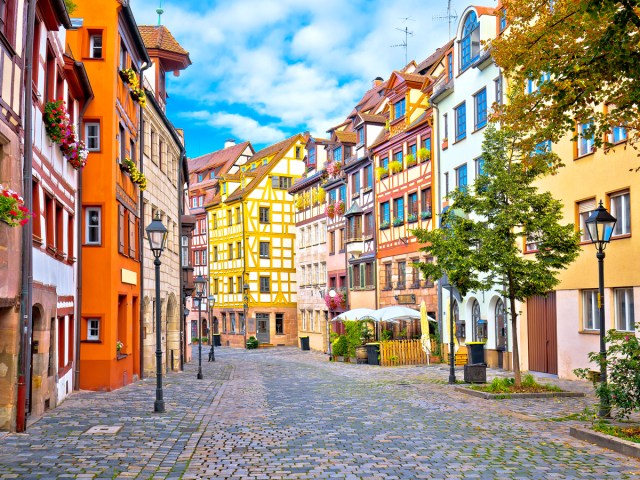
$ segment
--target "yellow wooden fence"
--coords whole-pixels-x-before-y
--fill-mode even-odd
[[[385,366],[410,365],[425,364],[428,362],[420,340],[416,339],[414,340],[393,340],[380,342],[380,365]]]

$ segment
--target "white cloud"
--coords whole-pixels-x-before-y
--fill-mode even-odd
[[[237,114],[223,113],[213,113],[200,110],[201,111],[184,112],[179,115],[186,119],[189,119],[214,127],[222,128],[232,133],[235,137],[241,141],[249,140],[256,143],[274,143],[288,136],[285,132],[275,127],[262,125],[252,118]]]
[[[217,113],[198,119],[191,111],[192,119],[204,120],[215,127],[224,127],[224,121],[237,136],[259,142],[257,135],[265,141],[278,140],[293,131],[311,130],[315,134],[321,134],[344,119],[377,76],[388,77],[392,70],[404,67],[404,48],[390,48],[404,40],[404,34],[394,28],[407,26],[414,34],[408,41],[409,58],[421,61],[447,40],[447,21],[433,21],[431,16],[444,14],[446,2],[415,0],[398,0],[392,3],[373,0],[235,0],[231,2],[214,2],[210,0],[166,0],[164,6],[163,22],[190,53],[193,64],[176,80],[170,78],[169,91],[172,97],[196,103],[195,109],[206,109]],[[133,0],[133,7],[140,24],[155,24],[157,0]],[[258,116],[273,119],[266,127],[238,112],[255,111]],[[468,2],[455,0],[454,5],[460,14]],[[409,15],[413,20],[403,21]]]

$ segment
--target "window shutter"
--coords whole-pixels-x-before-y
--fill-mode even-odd
[[[272,188],[275,189],[279,189],[279,177],[277,176],[273,176],[271,177],[272,183]]]
[[[129,224],[129,256],[132,258],[136,258],[136,219],[134,215],[129,212],[128,216]]]
[[[125,234],[125,217],[124,219],[125,213],[123,205],[118,205],[119,216],[118,219],[119,244],[119,253],[124,254]]]
[[[596,209],[597,207],[596,203],[596,199],[594,198],[595,199],[586,200],[579,203],[579,213],[583,213],[592,211]]]

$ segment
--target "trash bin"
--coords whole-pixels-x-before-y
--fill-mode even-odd
[[[379,357],[380,347],[379,343],[366,343],[367,355],[367,365],[380,365]]]
[[[464,365],[464,379],[465,383],[486,383],[486,370],[487,368],[485,364],[478,364],[474,365]]]
[[[486,366],[485,357],[485,349],[484,351],[485,342],[466,342],[469,354],[468,359],[468,365],[477,365],[481,364]]]
[[[309,351],[310,350],[309,337],[307,336],[303,337],[298,337],[300,338],[300,342],[301,350],[305,351]]]
[[[219,334],[213,334],[213,338],[214,346],[217,347],[221,347],[221,335]]]

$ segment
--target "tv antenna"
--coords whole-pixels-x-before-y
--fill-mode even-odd
[[[400,28],[396,27],[395,29],[404,33],[405,35],[405,41],[399,44],[391,45],[392,48],[399,47],[404,47],[405,53],[405,67],[408,63],[408,40],[409,36],[413,36],[415,32],[409,31],[407,24],[404,28]],[[409,21],[416,21],[410,17],[404,17],[400,19],[406,24]]]
[[[456,11],[451,9],[451,0],[448,0],[446,14],[440,15],[436,15],[432,16],[432,20],[435,21],[447,20],[449,28],[448,33],[448,39],[451,39],[451,29],[452,21],[457,20],[458,16]]]

